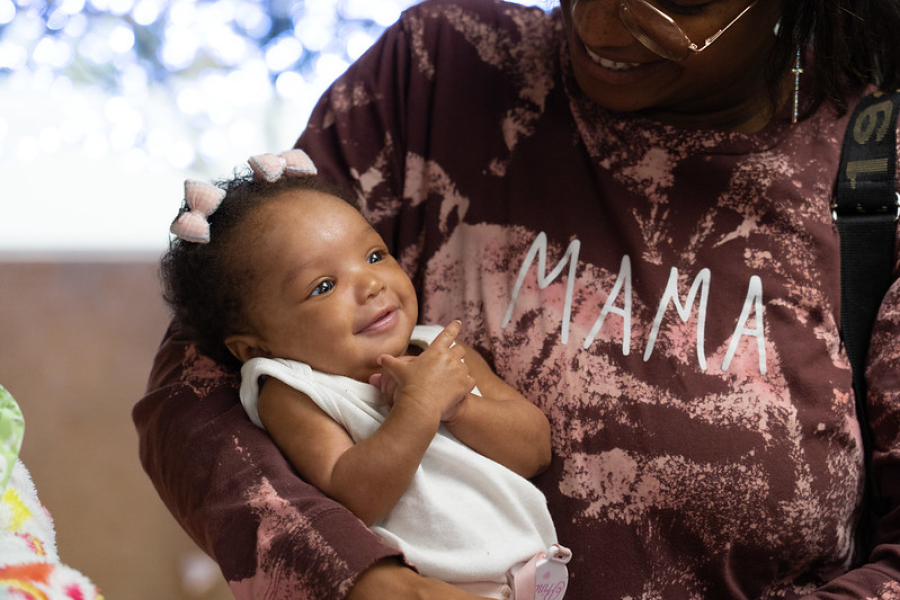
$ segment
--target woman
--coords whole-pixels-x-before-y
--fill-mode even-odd
[[[484,0],[443,0],[416,6],[325,94],[299,144],[331,179],[354,186],[377,227],[418,287],[422,322],[464,321],[463,338],[484,353],[499,374],[546,412],[553,428],[554,463],[536,482],[548,498],[561,537],[573,548],[568,598],[888,597],[900,589],[899,534],[885,518],[879,547],[870,558],[853,550],[863,478],[848,364],[839,340],[838,240],[829,209],[848,109],[874,84],[898,88],[900,4],[896,0],[779,2],[775,0],[566,0],[552,13]],[[241,414],[229,369],[211,363],[188,341],[171,334],[160,351],[147,395],[134,410],[145,466],[164,500],[193,538],[217,559],[237,596],[354,598],[460,597],[418,576],[346,515],[291,474],[283,460]],[[896,379],[899,290],[889,292],[869,357],[869,401],[881,472],[891,473],[899,393]]]

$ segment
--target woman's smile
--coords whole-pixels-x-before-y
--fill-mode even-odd
[[[573,57],[573,62],[578,61],[577,69],[595,81],[618,86],[637,84],[650,79],[657,77],[661,67],[667,66],[670,61],[663,59],[655,58],[649,61],[639,62],[630,61],[621,57],[613,56],[609,53],[599,53],[592,50],[586,44],[580,44],[584,54]]]
[[[573,74],[585,95],[599,105],[613,111],[630,112],[639,111],[667,123],[703,127],[758,128],[761,107],[769,103],[765,85],[763,60],[774,42],[773,28],[778,16],[777,5],[773,2],[760,2],[709,48],[678,61],[665,58],[642,44],[625,26],[613,3],[583,0],[561,0],[562,14],[567,36]],[[742,0],[725,0],[704,7],[702,13],[681,19],[693,37],[700,40],[724,25],[747,4]]]
[[[596,63],[606,68],[619,71],[630,70],[641,66],[641,63],[617,62],[603,57],[593,52],[589,47],[585,45],[584,48],[589,58]]]

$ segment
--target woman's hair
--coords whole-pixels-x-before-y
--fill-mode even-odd
[[[781,0],[783,7],[782,17],[769,63],[768,82],[773,95],[782,89],[783,76],[792,68],[798,48],[811,47],[814,65],[802,64],[806,74],[804,81],[812,83],[801,88],[801,114],[810,115],[824,102],[832,103],[839,115],[847,112],[847,96],[869,85],[875,85],[884,90],[900,89],[900,0]]]
[[[297,177],[283,176],[274,182],[257,179],[249,174],[213,183],[227,192],[220,205],[208,218],[211,240],[207,243],[196,243],[173,237],[160,263],[163,297],[170,308],[177,325],[193,335],[203,350],[221,362],[235,364],[237,360],[225,347],[224,340],[228,335],[246,331],[248,323],[244,308],[256,282],[246,256],[253,243],[250,234],[259,231],[252,225],[256,211],[286,191],[316,191],[340,198],[356,206],[351,196],[320,175],[308,175]]]

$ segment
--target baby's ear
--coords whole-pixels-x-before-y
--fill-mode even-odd
[[[253,358],[270,356],[262,346],[261,341],[254,334],[236,334],[227,337],[224,342],[230,353],[243,363],[248,361]]]

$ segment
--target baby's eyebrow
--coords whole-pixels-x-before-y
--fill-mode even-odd
[[[279,288],[279,293],[286,293],[294,286],[296,281],[300,278],[304,271],[306,271],[310,268],[309,261],[303,260],[291,265],[285,272],[281,280]]]

